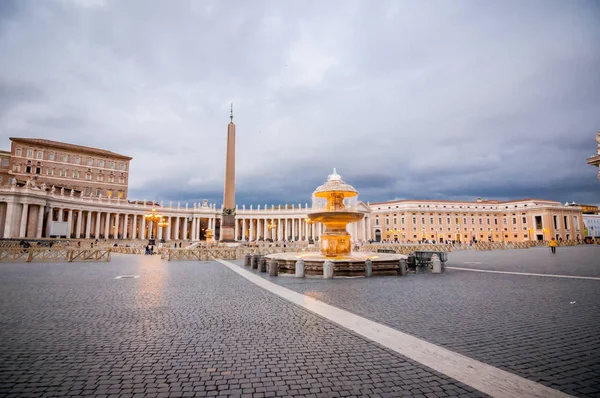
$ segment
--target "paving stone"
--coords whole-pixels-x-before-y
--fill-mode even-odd
[[[95,395],[127,397],[239,396],[258,397],[283,396],[355,396],[361,393],[384,396],[387,388],[396,387],[400,390],[408,383],[419,381],[421,386],[454,385],[466,393],[483,394],[385,349],[302,309],[260,288],[215,262],[166,262],[154,256],[114,255],[111,263],[19,264],[0,263],[0,278],[3,284],[0,295],[0,395],[38,394],[44,396],[74,396]],[[122,274],[141,275],[138,279],[113,279]],[[410,379],[394,376],[411,375]]]
[[[284,275],[270,281],[381,323],[480,361],[576,396],[595,396],[594,390],[600,390],[600,340],[597,335],[600,328],[600,281],[454,271],[450,270],[441,275],[424,274],[401,277],[345,278],[326,280],[319,278],[298,279]],[[466,251],[449,253],[448,266],[502,271],[591,276],[600,277],[600,246],[560,247],[555,257],[545,248],[484,252]],[[416,377],[432,382],[422,372]]]

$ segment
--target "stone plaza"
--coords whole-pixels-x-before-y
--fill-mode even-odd
[[[113,255],[111,263],[0,263],[0,397],[86,396],[107,397],[183,397],[204,396],[263,397],[284,396],[311,397],[365,396],[374,397],[516,396],[598,396],[600,392],[600,271],[598,246],[560,247],[555,256],[546,248],[479,252],[475,251],[452,251],[443,275],[423,274],[399,277],[337,278],[328,281],[319,277],[296,278],[287,274],[274,277],[243,266],[243,260],[170,262],[155,256]],[[378,327],[420,342],[413,347],[393,340],[385,344],[358,328],[340,326],[340,322],[318,311],[318,305],[328,305],[357,324],[377,322]],[[448,360],[474,365],[449,367],[444,371],[435,370]],[[300,299],[292,302],[284,297],[300,293]],[[424,354],[418,360],[412,359],[421,347]],[[516,380],[503,381],[507,374]]]

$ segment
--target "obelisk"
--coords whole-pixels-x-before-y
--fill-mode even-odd
[[[235,233],[235,125],[233,122],[233,110],[231,104],[230,122],[228,125],[225,175],[224,197],[222,219],[220,230],[220,241],[227,242],[233,242],[236,240]]]

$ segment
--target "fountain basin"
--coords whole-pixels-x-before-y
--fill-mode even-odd
[[[280,273],[295,274],[295,264],[299,259],[303,259],[305,264],[305,275],[323,275],[323,265],[325,261],[329,260],[334,263],[334,276],[352,276],[356,277],[365,275],[365,260],[370,259],[373,265],[373,275],[397,275],[399,272],[399,260],[408,258],[407,256],[398,254],[367,252],[354,252],[334,257],[326,256],[318,252],[295,252],[291,253],[278,253],[266,255],[265,258],[277,260]]]

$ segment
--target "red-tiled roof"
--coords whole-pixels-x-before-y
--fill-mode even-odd
[[[121,158],[119,159],[131,160],[131,157],[120,154],[110,151],[102,149],[78,145],[43,139],[35,138],[28,138],[10,137],[11,141],[28,144],[37,145],[41,145],[61,149],[80,152],[108,157]]]

